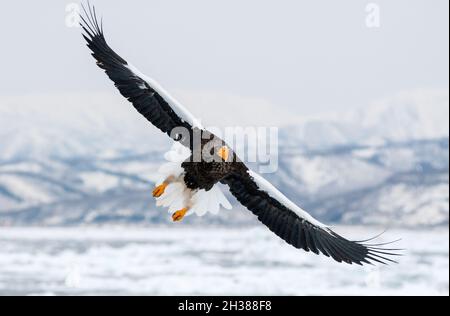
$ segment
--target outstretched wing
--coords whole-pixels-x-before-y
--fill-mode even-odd
[[[84,32],[83,36],[92,52],[92,56],[96,59],[97,65],[105,71],[108,76],[114,83],[122,95],[130,101],[139,113],[140,113],[149,121],[163,132],[189,147],[187,139],[181,139],[180,134],[176,135],[171,135],[175,128],[185,128],[192,138],[192,130],[195,128],[202,130],[202,126],[189,111],[188,111],[177,101],[166,92],[157,82],[141,73],[133,66],[128,63],[110,48],[107,43],[104,36],[102,24],[98,22],[94,7],[89,7],[88,12],[83,6],[84,16],[81,16],[81,26]]]
[[[399,255],[394,252],[398,249],[384,249],[382,244],[368,244],[364,241],[350,241],[338,235],[328,227],[318,221],[287,198],[266,180],[256,173],[249,170],[242,164],[242,171],[234,173],[225,178],[222,182],[228,185],[232,194],[236,197],[238,201],[255,214],[262,223],[278,236],[294,247],[317,254],[321,253],[328,257],[332,257],[336,261],[350,264],[355,263],[360,265],[364,263],[369,264],[376,262],[381,263],[396,262],[388,257]]]

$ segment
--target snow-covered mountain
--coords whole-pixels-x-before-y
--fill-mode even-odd
[[[331,113],[324,116],[314,117],[304,119],[298,124],[282,131],[288,144],[284,145],[300,146],[307,150],[320,150],[327,148],[352,144],[369,145],[381,145],[389,143],[406,142],[417,140],[447,138],[449,134],[449,98],[448,91],[442,90],[419,90],[399,93],[393,97],[378,100],[369,106],[345,113]]]
[[[156,209],[151,194],[156,169],[163,161],[163,153],[170,147],[167,139],[127,106],[117,100],[117,96],[99,96],[82,100],[67,96],[58,96],[37,98],[2,98],[0,105],[0,224],[7,225],[47,224],[54,225],[89,223],[166,223],[169,216],[160,209]],[[355,112],[317,118],[303,119],[299,124],[280,129],[279,171],[266,176],[293,200],[325,222],[374,223],[393,226],[448,225],[449,207],[449,149],[448,92],[418,92],[397,95]],[[236,203],[236,210],[222,212],[219,217],[189,218],[187,222],[221,222],[247,223],[255,220]]]

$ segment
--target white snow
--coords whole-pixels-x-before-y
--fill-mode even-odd
[[[11,174],[0,174],[0,185],[7,187],[10,191],[12,193],[25,199],[30,203],[40,202],[43,203],[49,202],[52,200],[52,196],[47,192],[45,188],[37,186],[35,182],[31,181],[27,181],[27,179],[15,176]]]
[[[352,188],[357,188],[370,185],[377,185],[385,180],[390,174],[381,167],[353,157],[348,157],[338,156],[333,157],[325,156],[315,156],[311,157],[299,155],[292,158],[290,167],[293,172],[290,176],[295,178],[296,183],[303,182],[304,190],[310,194],[314,194],[329,187],[335,193]]]
[[[401,222],[407,225],[435,225],[448,219],[449,188],[448,184],[441,184],[430,186],[426,188],[418,186],[412,190],[400,184],[394,186],[385,188],[381,199],[380,197],[379,211],[385,213],[389,214],[393,208],[402,210],[403,216]]]
[[[79,175],[82,180],[87,188],[91,190],[95,190],[99,192],[103,192],[113,188],[117,186],[120,180],[115,176],[100,172],[84,172]]]
[[[419,89],[410,91],[402,91],[392,96],[377,100],[357,110],[346,113],[331,113],[303,119],[284,132],[290,136],[287,140],[289,145],[296,145],[308,149],[320,149],[352,144],[360,144],[376,146],[391,142],[403,142],[407,141],[449,137],[449,94],[448,89]]]
[[[0,165],[0,172],[11,172],[9,171],[20,172],[38,173],[43,170],[42,166],[38,163],[28,162],[21,162],[17,163],[11,164]]]
[[[90,155],[106,158],[112,154],[127,150],[132,150],[137,153],[153,149],[167,142],[167,136],[160,132],[138,113],[132,110],[132,105],[118,94],[84,94],[80,93],[75,95],[38,95],[14,97],[0,97],[0,142],[2,146],[0,152],[0,159],[4,160],[29,158],[38,159],[51,157],[76,157]]]
[[[0,228],[0,294],[49,295],[90,295],[94,294],[115,295],[352,295],[449,295],[449,227],[437,230],[389,230],[379,241],[386,241],[402,237],[402,241],[396,246],[406,249],[398,265],[364,267],[339,264],[325,257],[303,252],[284,243],[263,227],[234,229],[208,227],[183,229],[174,226],[165,228]],[[381,228],[336,227],[339,232],[354,239],[361,239],[378,234]]]

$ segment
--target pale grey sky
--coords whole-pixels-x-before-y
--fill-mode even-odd
[[[148,75],[158,79],[168,91],[216,92],[220,94],[265,100],[297,115],[309,115],[327,111],[343,111],[368,104],[376,99],[390,96],[404,90],[425,89],[448,89],[449,47],[448,35],[449,21],[447,0],[387,0],[379,1],[345,0],[341,1],[329,0],[290,1],[238,0],[215,1],[207,0],[142,0],[120,1],[92,0],[103,19],[106,36],[113,49]],[[68,28],[65,24],[65,6],[72,1],[59,0],[29,1],[18,0],[2,3],[2,18],[0,24],[2,69],[0,79],[0,96],[66,93],[112,92],[112,85],[94,64],[82,39],[78,28]],[[380,6],[380,28],[367,28],[365,7],[370,1]]]

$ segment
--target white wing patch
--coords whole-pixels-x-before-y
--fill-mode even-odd
[[[221,208],[231,209],[232,206],[217,183],[210,191],[200,190],[194,192],[187,188],[184,182],[184,170],[181,165],[190,155],[190,151],[185,147],[179,143],[175,142],[170,151],[165,154],[165,157],[168,162],[162,165],[158,170],[159,178],[161,183],[170,176],[173,180],[167,187],[163,195],[157,199],[157,206],[167,207],[169,214],[186,207],[190,208],[186,215],[195,214],[199,216],[203,216],[207,213],[218,214]]]
[[[255,172],[249,170],[248,173],[253,179],[260,189],[265,192],[271,197],[275,199],[289,209],[296,213],[299,217],[304,219],[316,226],[323,228],[328,228],[328,226],[320,222],[314,218],[307,212],[299,207],[291,201],[277,189],[268,181],[261,176]]]
[[[178,101],[173,97],[161,86],[153,79],[147,76],[140,72],[137,68],[132,65],[128,63],[128,65],[124,65],[137,76],[148,83],[149,86],[153,89],[170,105],[173,110],[181,119],[190,124],[194,127],[201,129],[203,128],[199,120],[198,120]],[[145,89],[145,86],[140,86],[141,89]]]

